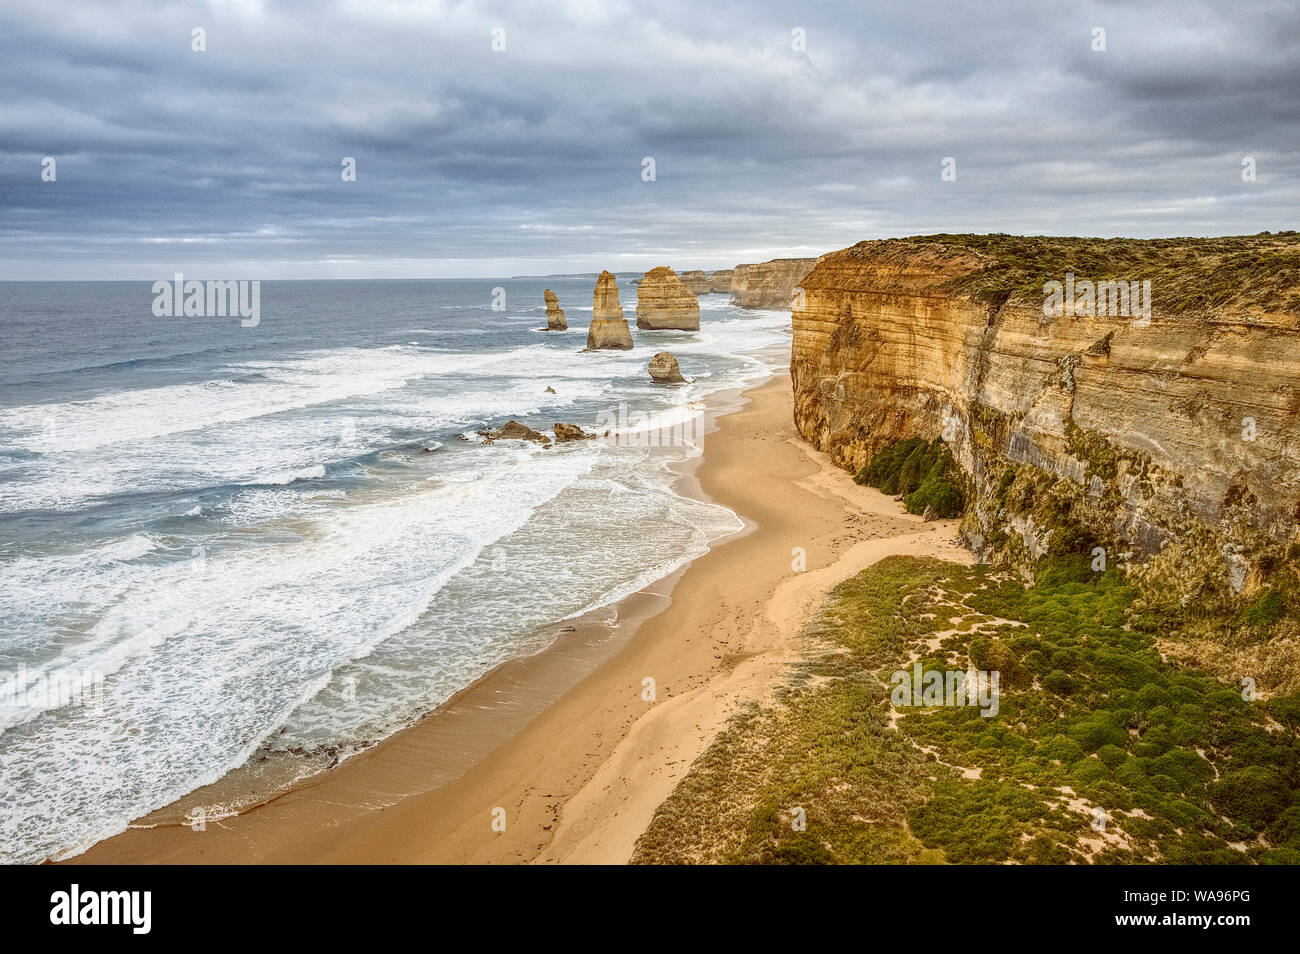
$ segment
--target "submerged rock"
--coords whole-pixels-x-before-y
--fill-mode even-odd
[[[652,330],[698,330],[700,326],[700,309],[696,294],[682,282],[669,266],[659,266],[647,273],[638,288],[637,328]]]
[[[681,374],[679,365],[675,357],[670,352],[660,352],[653,356],[648,367],[650,375],[655,382],[662,383],[684,383],[686,379]]]
[[[543,294],[546,305],[547,326],[545,330],[549,331],[556,330],[567,330],[567,323],[564,311],[559,307],[557,295],[550,289],[546,289]]]
[[[599,276],[593,295],[593,315],[588,337],[586,351],[607,349],[630,350],[635,346],[620,302],[616,277],[606,269]]]

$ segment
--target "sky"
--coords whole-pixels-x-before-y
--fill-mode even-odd
[[[213,278],[218,279],[483,277],[672,267],[710,269],[786,256],[813,256],[867,239],[944,231],[1144,237],[1237,234],[1297,228],[1300,218],[1300,4],[1293,0],[1194,0],[806,3],[770,2],[361,2],[33,2],[0,0],[0,280]],[[355,160],[355,181],[344,181],[346,158]]]

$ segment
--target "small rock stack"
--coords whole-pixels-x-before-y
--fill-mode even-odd
[[[544,296],[546,306],[547,328],[543,330],[551,331],[556,330],[567,330],[567,323],[564,311],[559,307],[557,295],[550,289],[545,289]]]

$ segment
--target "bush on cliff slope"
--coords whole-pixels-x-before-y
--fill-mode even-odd
[[[963,494],[956,479],[957,467],[949,449],[938,439],[928,442],[920,438],[909,438],[892,444],[881,450],[855,477],[857,484],[875,486],[884,493],[903,496],[906,508],[910,513],[921,514],[930,506],[940,517],[949,518],[959,516],[963,508]]]

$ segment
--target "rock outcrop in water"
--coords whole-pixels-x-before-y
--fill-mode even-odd
[[[551,440],[543,434],[524,425],[514,420],[510,421],[493,431],[479,432],[486,437],[489,443],[499,440],[525,440],[544,445],[551,445]]]
[[[786,310],[795,306],[795,291],[819,259],[799,258],[795,259],[777,259],[758,264],[736,266],[732,271],[731,282],[731,303],[745,308]]]
[[[556,443],[562,443],[579,440],[595,438],[595,434],[589,434],[583,431],[580,426],[560,422],[558,422],[553,425]]]
[[[593,296],[593,314],[588,336],[586,350],[591,351],[604,349],[631,350],[634,345],[629,326],[624,316],[620,300],[616,278],[612,273],[606,270],[598,277]]]
[[[824,256],[802,281],[807,307],[793,314],[792,376],[796,425],[802,436],[848,470],[858,471],[884,446],[906,437],[946,438],[968,484],[963,536],[978,556],[1021,564],[1064,549],[1102,547],[1113,563],[1131,553],[1137,560],[1159,554],[1150,572],[1168,573],[1173,593],[1199,599],[1203,587],[1248,593],[1269,571],[1295,555],[1300,513],[1300,240],[1294,233],[1220,239],[1144,241],[951,236],[868,242]],[[1074,288],[1073,309],[1058,302],[1048,281]],[[1141,313],[1142,280],[1150,280],[1147,314]]]
[[[661,352],[654,355],[649,363],[648,370],[651,377],[656,383],[684,383],[685,379],[681,374],[679,365],[674,355],[668,352]]]
[[[707,274],[701,270],[691,270],[680,273],[679,280],[695,295],[710,293],[710,280]],[[649,279],[649,272],[645,278]]]
[[[559,307],[557,295],[551,289],[547,289],[543,292],[546,306],[547,328],[543,330],[551,331],[556,330],[567,330],[567,323],[564,311]]]
[[[700,326],[700,308],[695,294],[684,284],[670,267],[660,266],[648,271],[638,287],[637,328],[652,330],[698,330]]]

